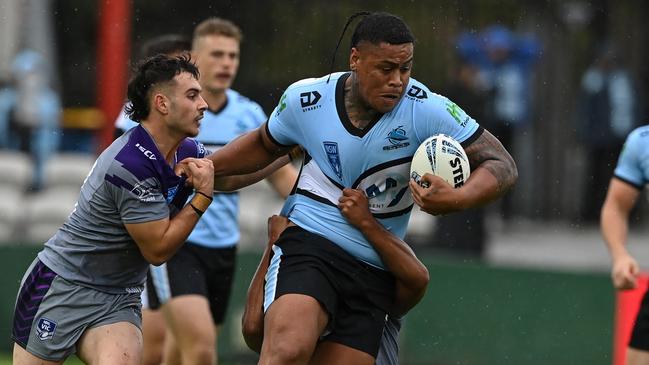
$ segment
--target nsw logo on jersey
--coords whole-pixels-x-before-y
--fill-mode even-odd
[[[305,92],[300,94],[300,99],[301,105],[303,112],[309,111],[321,108],[321,105],[317,105],[321,98],[321,94],[317,91],[311,91]]]
[[[338,177],[342,180],[342,173],[339,153],[338,148],[338,144],[335,142],[328,142],[323,142],[324,148],[328,158],[331,167]]]
[[[418,87],[413,85],[407,92],[406,95],[409,99],[417,101],[422,102],[423,99],[427,99],[427,92],[424,90]]]
[[[49,319],[43,317],[38,320],[36,328],[37,334],[39,339],[43,341],[48,340],[52,338],[55,332],[57,325],[57,323]]]
[[[383,150],[392,150],[400,148],[409,146],[411,144],[408,140],[407,134],[405,129],[401,125],[389,132],[386,138],[390,144],[382,147]]]

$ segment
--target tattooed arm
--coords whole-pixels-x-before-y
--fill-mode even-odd
[[[482,134],[473,142],[465,148],[471,167],[471,175],[466,184],[459,188],[455,189],[438,177],[427,174],[422,179],[430,184],[429,188],[424,188],[410,180],[410,186],[415,203],[420,206],[423,211],[433,215],[444,214],[484,205],[498,198],[515,184],[518,174],[514,160],[498,140],[485,129]]]

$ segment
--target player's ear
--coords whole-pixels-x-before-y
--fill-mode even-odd
[[[165,115],[169,113],[169,100],[164,94],[160,93],[156,93],[154,96],[153,100],[154,108],[160,113]]]
[[[356,71],[358,63],[360,58],[358,49],[355,46],[351,49],[349,62],[350,64],[350,70],[352,71]]]

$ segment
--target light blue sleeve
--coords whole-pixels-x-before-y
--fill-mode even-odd
[[[268,122],[268,131],[272,139],[278,144],[286,146],[301,144],[300,138],[301,130],[295,117],[295,113],[296,105],[299,105],[299,98],[294,96],[298,94],[292,91],[292,87],[289,87],[282,96],[277,106],[270,115]]]
[[[251,101],[252,105],[251,110],[253,118],[257,127],[263,124],[268,118],[263,109],[260,105],[255,102]]]
[[[644,161],[645,165],[643,170],[642,153],[648,149],[647,144],[649,138],[645,138],[647,131],[636,129],[627,138],[620,154],[616,168],[614,172],[614,176],[635,186],[640,190],[647,182],[647,178],[644,173],[649,173],[649,161]]]
[[[461,143],[472,137],[479,128],[479,124],[472,118],[459,106],[447,98],[438,94],[430,93],[431,97],[418,106],[414,120],[415,126],[415,132],[420,142],[433,135],[440,134],[445,134],[455,139]]]

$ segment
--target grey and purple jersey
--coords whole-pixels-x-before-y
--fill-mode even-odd
[[[137,126],[118,138],[99,156],[82,186],[79,198],[72,213],[64,224],[46,244],[44,248],[38,255],[39,259],[61,277],[80,285],[111,293],[138,292],[142,290],[148,265],[125,228],[125,224],[143,223],[174,216],[185,204],[188,197],[192,192],[191,188],[185,187],[185,179],[177,176],[161,154],[152,138],[142,126]],[[206,151],[202,144],[188,138],[182,141],[175,154],[176,162],[188,157],[205,157]]]

